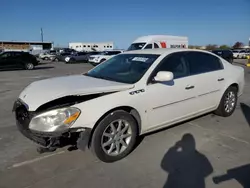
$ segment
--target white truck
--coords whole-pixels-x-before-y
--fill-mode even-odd
[[[149,35],[147,36],[143,36],[138,38],[132,43],[128,49],[128,51],[133,50],[149,49],[160,48],[188,48],[188,37],[179,36],[163,35]]]

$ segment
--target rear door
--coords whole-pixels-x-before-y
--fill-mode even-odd
[[[217,106],[219,101],[220,101],[222,90],[220,89],[224,88],[225,78],[225,73],[223,65],[220,59],[214,55],[208,53],[202,52],[190,52],[186,55],[186,59],[188,63],[190,72],[190,76],[196,79],[197,81],[195,87],[197,92],[196,95],[197,95],[195,104],[197,105],[197,112],[200,111],[206,111],[210,109],[212,109]]]
[[[25,63],[26,62],[28,61],[27,58],[24,58],[24,53],[20,52],[13,52],[12,54],[12,58],[11,65],[14,69],[15,68],[23,67]]]
[[[77,57],[76,58],[77,60],[82,61],[87,59],[87,53],[85,52],[79,52]]]

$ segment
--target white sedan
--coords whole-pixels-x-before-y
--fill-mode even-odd
[[[105,51],[99,54],[95,55],[91,55],[88,60],[88,62],[94,66],[95,66],[115,56],[116,55],[121,54],[119,53],[123,53],[123,50],[111,50],[109,51]]]
[[[150,49],[151,50],[128,51],[113,57],[84,74],[53,78],[34,82],[27,87],[20,95],[14,106],[18,128],[26,137],[41,145],[40,151],[53,151],[59,147],[67,145],[74,145],[83,150],[86,146],[91,149],[98,158],[105,162],[112,162],[122,159],[132,151],[139,136],[201,115],[210,112],[226,117],[231,115],[235,110],[238,97],[243,93],[244,83],[244,69],[233,65],[215,54],[200,50],[178,49]]]

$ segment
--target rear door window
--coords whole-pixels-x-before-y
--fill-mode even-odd
[[[204,73],[215,71],[217,71],[223,69],[223,66],[220,60],[220,59],[213,55],[207,53],[201,52],[189,52],[186,57],[186,58],[188,61],[190,71],[190,75],[194,75]]]

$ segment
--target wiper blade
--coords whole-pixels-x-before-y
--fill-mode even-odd
[[[86,73],[84,74],[83,75],[95,78],[100,79],[105,79],[107,77],[99,76],[90,75]]]

